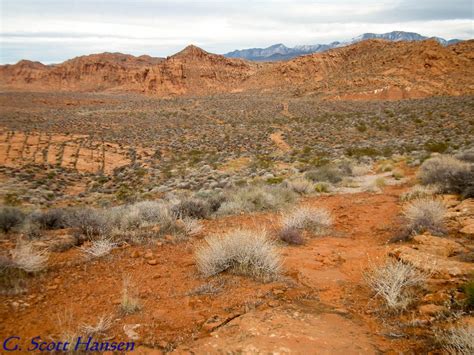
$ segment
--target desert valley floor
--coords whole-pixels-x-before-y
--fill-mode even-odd
[[[279,353],[317,354],[474,353],[474,69],[473,40],[443,46],[436,41],[400,42],[370,40],[277,63],[250,62],[211,54],[191,45],[167,59],[109,53],[78,57],[53,66],[29,61],[0,66],[0,340],[19,335],[19,353],[26,353],[30,339],[40,336],[47,346],[90,338],[99,343],[133,342],[137,354]],[[88,353],[85,344],[67,349],[69,353]]]

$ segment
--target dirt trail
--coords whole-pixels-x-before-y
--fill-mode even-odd
[[[282,136],[282,132],[275,132],[277,133],[270,134],[270,138],[275,144],[282,152],[287,152],[291,150],[291,148],[284,140]]]
[[[391,225],[399,211],[398,197],[402,190],[400,186],[386,187],[384,194],[370,194],[366,193],[306,198],[301,204],[325,207],[331,210],[335,218],[334,230],[326,236],[309,239],[306,245],[282,248],[285,274],[282,281],[264,284],[242,277],[224,274],[210,279],[202,279],[197,274],[193,258],[194,247],[200,240],[176,244],[157,244],[148,247],[159,264],[148,265],[143,255],[147,247],[128,247],[115,250],[110,257],[99,261],[85,261],[77,249],[54,255],[48,273],[32,280],[27,294],[12,297],[0,295],[0,334],[21,334],[25,339],[40,334],[45,338],[60,338],[63,327],[58,322],[58,317],[64,319],[67,314],[72,314],[74,324],[94,324],[100,315],[113,314],[114,323],[110,333],[118,340],[127,340],[123,326],[137,324],[141,344],[139,353],[160,353],[155,349],[170,350],[177,346],[176,353],[256,352],[305,353],[376,353],[380,351],[407,351],[416,345],[405,339],[389,339],[383,336],[385,330],[373,315],[365,313],[371,297],[361,278],[369,259],[374,260],[385,253],[385,244],[391,235]],[[271,233],[278,224],[278,213],[258,213],[205,221],[205,235],[225,232],[235,228],[266,228]],[[127,316],[121,315],[118,310],[120,300],[122,279],[125,274],[130,275],[142,306],[140,313]],[[216,293],[204,294],[192,291],[209,284],[216,286]]]
[[[400,349],[409,349],[410,345],[375,334],[384,334],[379,322],[365,312],[371,296],[365,286],[362,277],[364,271],[370,262],[375,262],[387,252],[386,243],[390,236],[391,225],[399,211],[398,198],[401,187],[389,187],[385,194],[375,195],[362,194],[309,198],[301,203],[311,206],[329,208],[335,217],[335,228],[328,236],[312,239],[303,247],[289,247],[284,249],[285,267],[288,274],[296,281],[311,290],[304,298],[281,304],[271,304],[272,308],[255,310],[235,319],[205,338],[187,347],[178,348],[178,352],[185,351],[206,352],[225,351],[250,353],[254,352],[311,353],[317,349],[317,353],[362,353],[367,354]],[[245,225],[262,226],[271,229],[275,220],[271,217],[248,217]],[[228,228],[243,222],[241,217],[239,221],[231,219]]]

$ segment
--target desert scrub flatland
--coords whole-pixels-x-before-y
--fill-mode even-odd
[[[279,276],[281,269],[281,257],[275,244],[267,235],[266,231],[239,230],[235,230],[224,235],[218,235],[207,237],[203,245],[196,248],[195,255],[196,264],[199,271],[203,276],[207,277],[215,275],[225,271],[229,271],[236,274],[248,276],[265,281],[274,280]]]
[[[281,225],[282,223],[282,230],[294,230],[292,229],[301,230],[306,229],[312,232],[317,235],[321,235],[325,232],[327,232],[332,225],[333,221],[330,213],[325,209],[321,208],[317,208],[299,207],[294,211],[290,213],[283,215]]]
[[[390,310],[399,311],[406,309],[413,301],[415,297],[415,289],[423,285],[428,276],[420,272],[411,265],[398,260],[389,259],[383,265],[373,266],[366,272],[364,276],[367,283],[375,293],[374,297],[379,297],[383,300],[385,304]]]
[[[445,231],[444,221],[446,212],[446,208],[441,201],[433,199],[418,199],[411,202],[404,208],[403,213],[404,217],[406,220],[406,234],[409,235],[420,234],[424,232],[429,232],[435,235],[443,235]]]

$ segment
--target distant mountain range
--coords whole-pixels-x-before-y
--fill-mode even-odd
[[[287,47],[283,44],[276,44],[266,48],[256,48],[236,50],[223,55],[229,58],[238,58],[256,61],[279,61],[291,59],[298,56],[319,52],[323,52],[330,49],[341,47],[369,39],[383,39],[391,41],[420,41],[428,39],[434,39],[444,46],[461,42],[457,39],[447,40],[437,37],[429,37],[423,36],[417,33],[397,31],[382,34],[366,33],[347,41],[340,42],[336,41],[329,44],[303,45],[292,47]]]

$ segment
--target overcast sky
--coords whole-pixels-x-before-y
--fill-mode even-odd
[[[191,42],[213,53],[223,53],[236,49],[255,47],[264,47],[277,43],[288,45],[327,43],[337,40],[347,40],[366,32],[382,33],[397,30],[416,32],[428,36],[465,39],[474,38],[473,0],[368,0],[346,1],[272,0],[204,1],[176,0],[170,1],[148,0],[0,0],[0,63],[14,63],[21,59],[37,60],[45,63],[60,62],[79,55],[108,51],[113,52],[117,51],[137,55],[168,56],[178,51]]]

